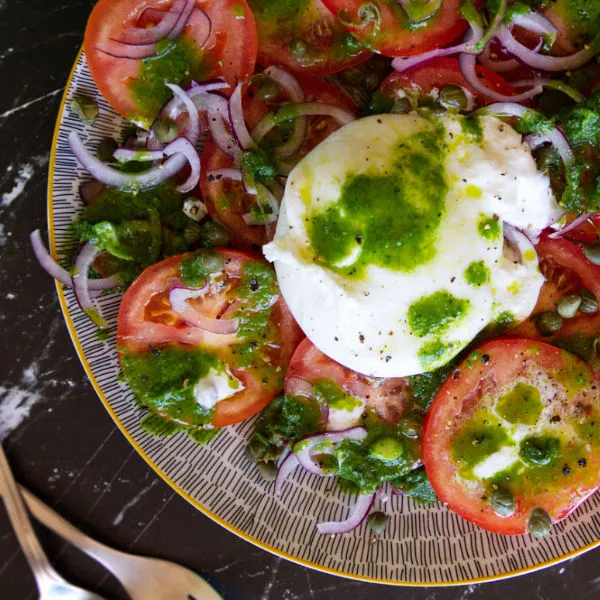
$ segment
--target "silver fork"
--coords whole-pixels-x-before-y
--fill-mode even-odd
[[[40,595],[40,600],[104,600],[103,598],[93,593],[71,584],[65,580],[53,569],[41,547],[32,527],[2,446],[0,444],[0,493],[3,499],[10,520],[18,540],[34,575]]]
[[[103,565],[107,570],[111,571],[120,582],[132,600],[214,600],[223,600],[203,578],[190,570],[168,561],[129,554],[115,550],[85,535],[28,491],[21,486],[21,492],[33,516],[47,527],[71,543]]]

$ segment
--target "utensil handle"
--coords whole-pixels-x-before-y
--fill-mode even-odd
[[[0,493],[2,497],[10,520],[17,538],[39,586],[43,578],[54,578],[54,572],[34,532],[25,507],[7,459],[1,444],[0,445]]]
[[[82,532],[48,506],[25,488],[21,486],[20,490],[32,515],[41,523],[55,533],[59,535],[99,562],[109,570],[114,573],[115,558],[125,556],[121,552],[111,548],[89,537]]]

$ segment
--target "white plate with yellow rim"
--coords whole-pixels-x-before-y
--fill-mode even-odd
[[[500,536],[475,527],[440,504],[425,508],[402,496],[391,496],[383,509],[391,518],[384,535],[373,537],[364,526],[342,536],[321,536],[314,527],[318,521],[345,519],[354,498],[340,491],[334,481],[297,471],[286,482],[280,499],[274,498],[272,485],[261,478],[254,464],[243,451],[252,430],[252,422],[230,427],[208,445],[200,446],[182,432],[167,438],[153,437],[139,427],[145,411],[134,404],[132,392],[117,377],[119,369],[115,345],[116,318],[121,295],[116,293],[100,297],[98,301],[102,313],[111,327],[111,336],[101,342],[96,335],[96,328],[80,310],[71,291],[57,284],[60,301],[75,348],[98,395],[124,435],[156,472],[194,506],[229,530],[261,548],[304,565],[338,575],[381,583],[424,586],[472,583],[507,577],[549,566],[600,545],[600,494],[595,495],[554,528],[552,534],[538,542],[529,536]],[[59,257],[68,252],[73,243],[69,236],[69,225],[83,207],[78,192],[79,184],[89,178],[70,152],[67,136],[76,129],[89,147],[93,147],[104,137],[118,136],[127,123],[112,110],[98,92],[87,66],[84,53],[80,52],[69,78],[59,111],[52,146],[48,190],[48,214],[51,251]],[[75,91],[96,97],[100,108],[99,118],[88,128],[66,108]]]

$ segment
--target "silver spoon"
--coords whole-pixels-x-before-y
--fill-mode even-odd
[[[51,566],[36,537],[4,452],[0,444],[0,492],[15,533],[35,578],[40,595],[40,600],[104,600],[99,596],[69,583],[60,576]]]
[[[47,527],[70,542],[82,551],[100,563],[115,575],[132,600],[207,600],[223,600],[206,581],[191,570],[164,560],[133,555],[115,550],[85,535],[28,491],[21,486],[21,492],[33,516]]]

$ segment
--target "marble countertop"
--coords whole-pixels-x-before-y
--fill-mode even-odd
[[[88,0],[0,0],[0,307],[0,436],[18,479],[83,530],[120,549],[175,560],[200,572],[228,600],[267,600],[401,598],[411,600],[506,599],[591,599],[600,596],[600,576],[597,571],[600,549],[539,572],[500,582],[453,588],[395,588],[353,581],[306,569],[257,548],[220,527],[183,500],[151,470],[120,433],[95,394],[82,369],[68,335],[59,306],[53,282],[36,266],[27,237],[32,228],[46,229],[46,182],[52,131],[63,87],[81,41],[85,21],[94,1]],[[68,578],[112,599],[127,598],[116,582],[96,564],[41,528],[39,535],[53,563]],[[37,597],[35,585],[4,512],[0,508],[0,596],[6,600],[29,600]]]

